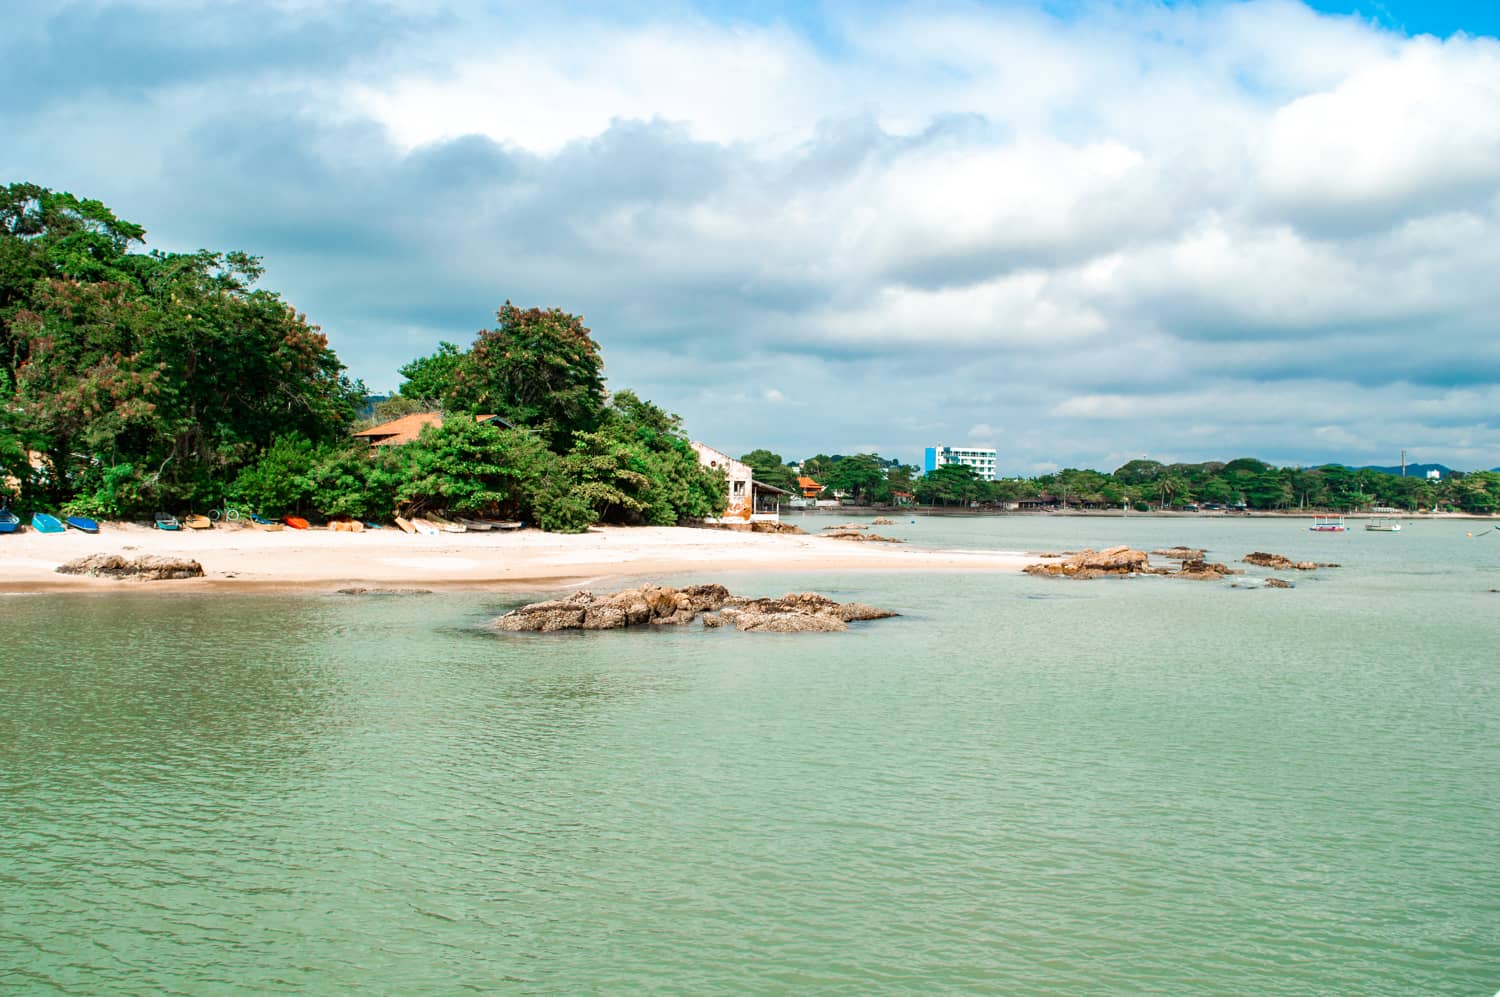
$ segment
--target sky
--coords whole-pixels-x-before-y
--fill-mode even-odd
[[[1110,470],[1136,457],[1185,462],[1255,455],[1278,464],[1440,462],[1462,469],[1500,466],[1500,5],[1436,0],[1347,0],[731,3],[726,0],[597,3],[58,0],[9,13],[0,44],[0,182],[29,181],[95,198],[148,229],[148,249],[240,249],[265,257],[263,281],[320,325],[347,366],[375,392],[398,386],[397,367],[448,340],[467,345],[505,299],[581,313],[603,349],[610,388],[630,388],[683,416],[690,435],[736,454],[761,446],[788,457],[874,451],[915,463],[930,444],[996,446],[1002,474],[1030,476],[1065,466]]]

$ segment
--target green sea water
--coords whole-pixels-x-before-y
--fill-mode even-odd
[[[718,579],[750,595],[812,588],[903,612],[840,635],[743,634],[693,629],[565,635],[495,635],[484,624],[527,596],[182,596],[164,592],[0,597],[0,991],[23,993],[353,993],[574,992],[1493,994],[1500,986],[1500,626],[1500,534],[1467,539],[1472,523],[1413,523],[1400,535],[1315,536],[1287,521],[905,518],[880,531],[943,547],[1034,550],[1120,543],[1204,545],[1220,561],[1257,549],[1342,563],[1280,591],[1151,579],[1081,583],[992,574],[759,575]]]

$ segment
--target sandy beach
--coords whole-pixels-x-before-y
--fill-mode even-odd
[[[267,533],[249,529],[167,532],[132,524],[106,524],[99,535],[25,533],[0,537],[0,592],[89,591],[317,590],[356,586],[516,590],[600,584],[612,578],[692,573],[708,581],[715,574],[741,572],[952,571],[1018,571],[1030,560],[1021,554],[939,551],[902,544],[857,543],[812,536],[759,534],[675,527],[597,527],[577,536],[530,531],[409,536],[395,529],[350,533],[316,530]],[[203,565],[204,579],[144,582],[58,575],[57,565],[86,555],[111,553],[194,558]]]

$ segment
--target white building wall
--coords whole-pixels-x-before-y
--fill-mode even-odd
[[[750,522],[754,518],[752,472],[750,466],[700,442],[689,441],[701,464],[712,469],[724,469],[728,487],[727,505],[724,514],[708,522]],[[761,518],[774,519],[779,517],[766,516]]]
[[[978,477],[985,480],[995,480],[997,476],[997,467],[998,453],[996,448],[986,448],[937,445],[935,449],[935,466],[954,463],[968,465],[974,469]]]

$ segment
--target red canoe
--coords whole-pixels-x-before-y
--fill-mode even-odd
[[[283,518],[283,522],[288,526],[294,529],[301,530],[308,529],[310,524],[306,519],[301,517],[288,515]]]

